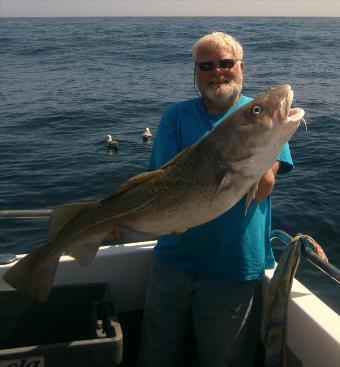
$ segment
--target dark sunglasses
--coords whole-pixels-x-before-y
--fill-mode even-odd
[[[239,59],[222,59],[217,62],[220,68],[225,70],[233,68],[237,61],[242,61]],[[213,70],[216,66],[215,62],[211,61],[202,61],[204,62],[195,63],[195,66],[199,68],[202,71],[207,72]]]

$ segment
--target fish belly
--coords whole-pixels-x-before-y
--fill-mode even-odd
[[[168,206],[164,207],[161,205],[154,205],[139,215],[134,217],[134,219],[128,223],[126,223],[128,227],[138,232],[161,235],[172,233],[180,233],[184,232],[189,228],[203,224],[212,220],[229,210],[232,207],[246,194],[253,183],[246,180],[242,182],[235,182],[235,184],[231,185],[217,193],[213,190],[209,190],[205,194],[201,193],[197,195],[191,195],[190,199],[178,196],[177,200],[168,200]]]

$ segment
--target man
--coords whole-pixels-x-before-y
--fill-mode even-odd
[[[289,148],[287,143],[272,168],[261,178],[255,198],[245,216],[245,203],[244,198],[226,213],[208,223],[190,229],[180,235],[172,234],[161,238],[154,250],[155,260],[151,270],[145,305],[140,364],[144,367],[179,367],[189,327],[192,325],[197,343],[200,367],[253,366],[256,347],[256,334],[259,323],[259,308],[254,296],[265,267],[273,267],[274,260],[269,241],[271,218],[270,194],[274,186],[276,173],[291,170],[292,164]],[[251,100],[241,94],[243,78],[243,49],[239,42],[229,35],[216,31],[199,39],[193,47],[192,53],[195,64],[195,78],[202,97],[174,104],[168,107],[161,119],[154,143],[150,165],[150,169],[156,169],[185,148],[195,143],[215,126],[217,122]]]

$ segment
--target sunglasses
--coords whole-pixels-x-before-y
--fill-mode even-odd
[[[219,67],[220,68],[226,70],[233,68],[237,61],[242,61],[239,59],[222,59],[217,62]],[[215,62],[211,61],[202,61],[204,62],[195,63],[195,66],[199,68],[201,71],[208,72],[213,70],[216,66]]]

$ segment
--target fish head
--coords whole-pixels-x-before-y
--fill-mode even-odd
[[[245,118],[243,123],[247,124],[249,123],[253,124],[253,135],[260,141],[262,135],[264,144],[268,138],[268,140],[278,139],[284,143],[290,139],[298,127],[300,122],[304,115],[304,111],[299,108],[291,108],[294,94],[290,85],[280,85],[263,94],[251,102],[245,112]]]
[[[221,155],[226,162],[231,163],[237,168],[237,164],[248,167],[249,175],[258,172],[263,173],[273,165],[282,147],[293,135],[298,127],[300,122],[304,115],[304,111],[299,108],[291,108],[293,97],[293,92],[290,85],[280,85],[263,94],[234,112],[234,113],[220,123],[214,132],[214,135],[224,137],[224,148],[222,148],[222,140],[219,141]],[[228,147],[226,150],[226,143]]]

